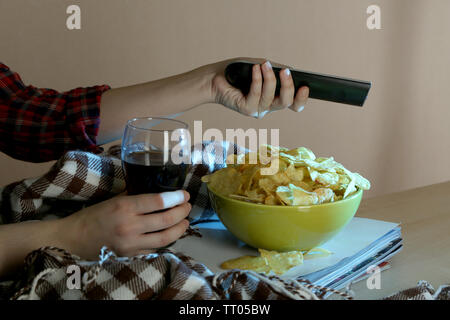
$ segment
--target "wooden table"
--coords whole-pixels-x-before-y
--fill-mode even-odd
[[[439,184],[363,200],[356,216],[401,223],[404,246],[402,251],[391,259],[391,269],[381,272],[381,289],[367,289],[366,281],[362,281],[352,286],[357,299],[379,299],[404,289],[415,286],[419,280],[425,280],[431,283],[436,289],[441,285],[450,283],[450,182]]]

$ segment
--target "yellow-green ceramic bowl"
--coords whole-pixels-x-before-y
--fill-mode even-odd
[[[321,245],[335,236],[354,216],[362,199],[363,191],[359,190],[345,200],[317,205],[305,206],[280,206],[256,204],[230,198],[219,194],[208,188],[208,193],[213,207],[222,222],[233,235],[250,246],[268,250],[283,251],[308,250]]]

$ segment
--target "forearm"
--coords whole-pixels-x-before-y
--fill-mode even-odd
[[[64,247],[64,242],[61,233],[65,231],[60,229],[59,220],[53,220],[51,221],[34,221],[18,223],[14,224],[0,225],[0,278],[10,273],[18,268],[23,262],[27,254],[34,250],[44,246],[51,246]]]
[[[204,103],[213,102],[211,91],[211,81],[215,74],[212,66],[205,66],[189,72],[163,79],[121,88],[112,89],[103,94],[101,105],[101,120],[97,143],[102,144],[119,139],[126,123],[129,118],[151,116],[166,116],[181,113]]]

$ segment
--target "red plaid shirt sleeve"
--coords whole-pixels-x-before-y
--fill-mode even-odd
[[[100,107],[101,97],[104,92],[111,88],[107,85],[78,88],[65,92],[60,92],[50,89],[37,88],[31,85],[25,86],[19,75],[11,70],[5,65],[0,62],[0,150],[12,157],[17,159],[34,162],[42,162],[57,159],[68,150],[80,149],[97,153],[102,149],[95,144],[100,122]]]

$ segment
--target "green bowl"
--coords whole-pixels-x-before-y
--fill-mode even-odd
[[[361,189],[346,199],[330,203],[307,206],[280,206],[256,204],[238,200],[218,194],[208,187],[208,192],[213,208],[222,222],[231,233],[239,239],[252,247],[270,250],[281,251],[308,250],[321,245],[331,239],[347,225],[356,213],[362,198],[363,193]]]

